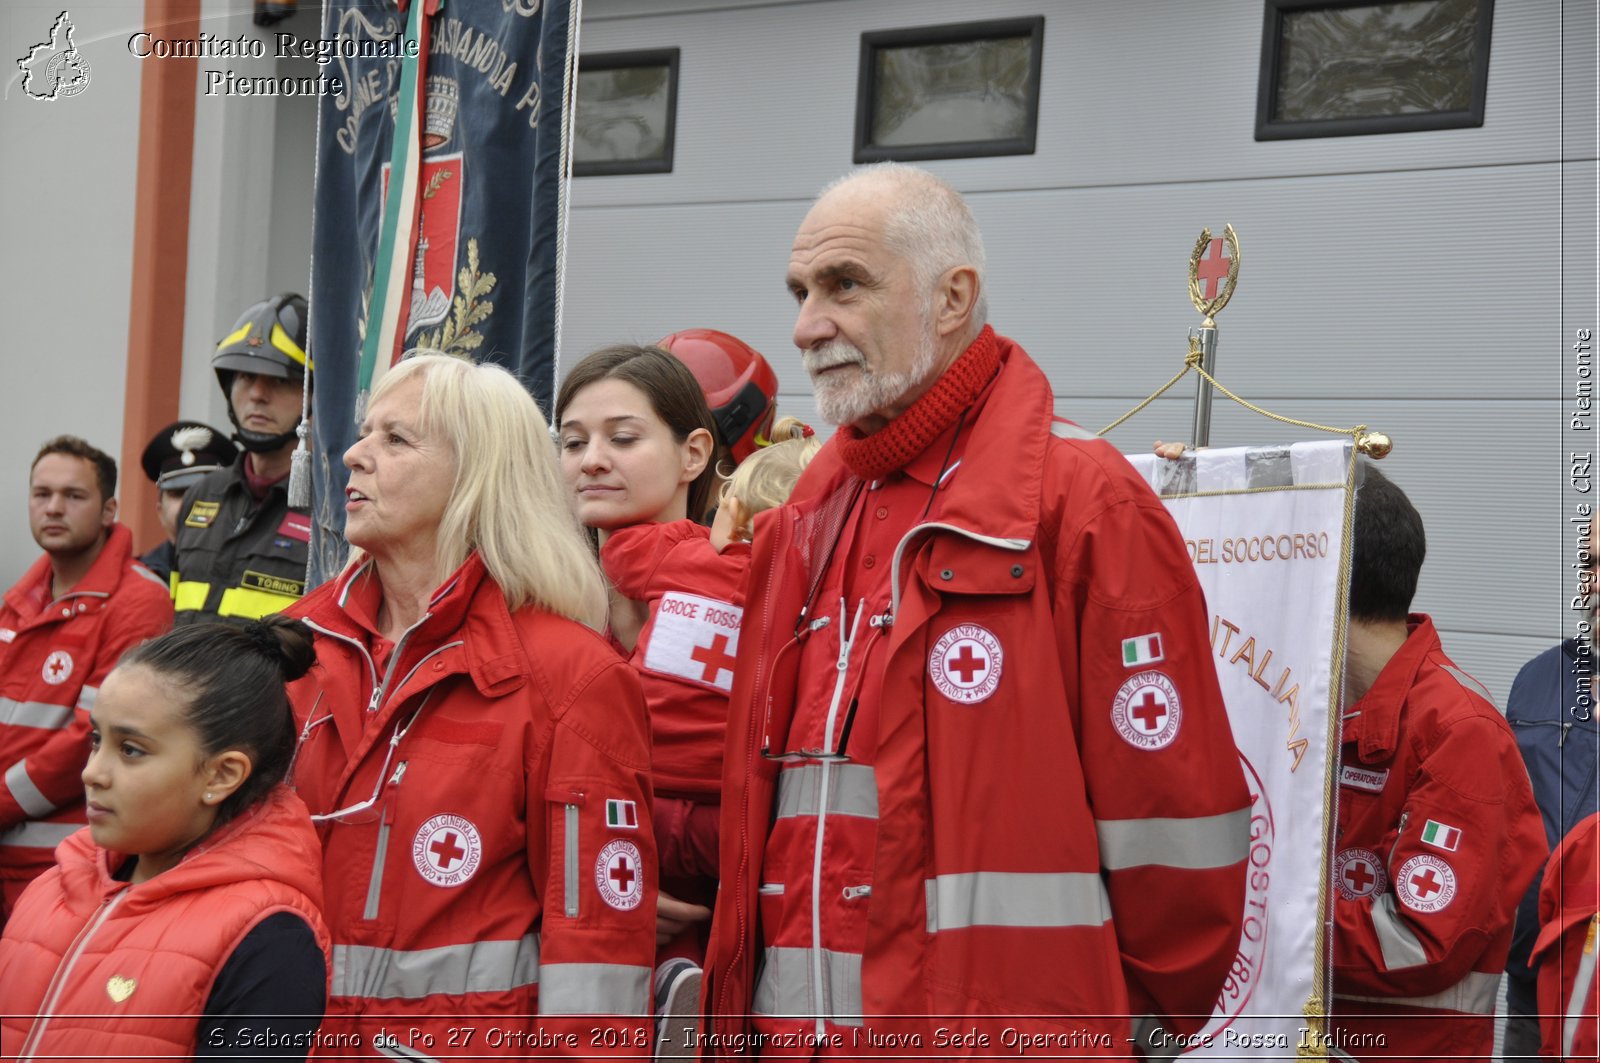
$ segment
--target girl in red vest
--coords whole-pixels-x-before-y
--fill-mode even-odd
[[[322,920],[317,839],[302,801],[282,784],[296,740],[284,683],[305,673],[313,661],[309,634],[297,622],[277,618],[243,625],[195,624],[139,645],[108,675],[91,709],[91,750],[83,773],[89,825],[60,844],[56,866],[26,889],[0,943],[0,985],[5,986],[0,1051],[6,1060],[86,1060],[156,1058],[303,1059],[320,1023],[326,997],[329,939]]]

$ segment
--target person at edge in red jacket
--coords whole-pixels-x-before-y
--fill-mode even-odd
[[[0,608],[0,926],[5,921],[26,885],[53,865],[55,847],[85,824],[82,771],[89,749],[89,713],[100,685],[125,650],[172,627],[173,607],[164,583],[134,560],[131,531],[116,522],[116,462],[80,438],[64,435],[44,443],[31,467],[28,509],[31,535],[45,552],[6,594]]]
[[[292,780],[319,824],[335,968],[324,1034],[357,1034],[383,1058],[647,1056],[656,889],[647,715],[637,676],[598,634],[607,609],[603,577],[569,508],[545,421],[528,393],[503,368],[425,353],[396,364],[374,391],[358,441],[347,451],[346,536],[354,549],[346,570],[293,607],[316,634],[317,664],[291,691],[302,733]],[[317,1054],[340,1054],[326,1038]]]
[[[1356,496],[1336,850],[1334,864],[1333,999],[1329,1027],[1333,1047],[1357,1059],[1411,1056],[1432,1059],[1488,1058],[1492,1049],[1495,1003],[1518,902],[1548,850],[1530,782],[1509,727],[1481,686],[1446,657],[1430,617],[1409,612],[1426,549],[1422,519],[1400,488],[1368,464]]]
[[[982,238],[962,197],[926,171],[892,164],[858,170],[827,188],[808,213],[791,248],[787,283],[800,308],[794,335],[823,417],[842,426],[807,468],[789,505],[759,517],[731,703],[723,801],[721,888],[707,957],[701,1036],[703,1054],[994,1056],[1008,1028],[1057,1054],[1127,1056],[1131,1037],[1157,1023],[1170,1034],[1196,1034],[1209,1018],[1236,950],[1242,920],[1250,804],[1211,659],[1206,607],[1178,530],[1156,495],[1109,444],[1054,416],[1050,382],[1024,351],[986,324]],[[867,1042],[887,1033],[904,1035],[900,1050]]]
[[[1597,951],[1600,947],[1600,814],[1594,814],[1573,828],[1557,847],[1546,867],[1539,900],[1540,930],[1532,953],[1539,966],[1538,1006],[1541,1017],[1540,1055],[1572,1061],[1600,1059],[1600,978],[1596,978]]]
[[[295,621],[276,617],[265,623],[191,625],[133,648],[107,678],[92,710],[92,753],[82,775],[87,792],[89,824],[58,847],[58,865],[26,890],[0,944],[0,979],[7,1013],[0,1019],[0,1052],[7,1060],[42,1059],[79,1063],[116,1059],[304,1060],[325,1008],[329,961],[316,837],[304,805],[282,782],[295,750],[295,731],[284,684],[312,664],[311,634]]]

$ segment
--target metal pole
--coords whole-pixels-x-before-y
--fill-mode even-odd
[[[1192,442],[1195,447],[1209,447],[1212,394],[1210,383],[1205,377],[1196,377],[1197,391],[1193,425]],[[1215,358],[1217,331],[1213,319],[1208,317],[1202,327],[1197,330],[1201,354],[1201,367],[1208,375],[1215,376]]]

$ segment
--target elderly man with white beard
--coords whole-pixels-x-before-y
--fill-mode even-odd
[[[1125,1055],[1136,1031],[1153,1047],[1173,1047],[1205,1025],[1236,952],[1242,912],[1250,805],[1211,661],[1207,611],[1179,532],[1158,499],[1111,446],[1056,415],[1049,381],[1024,351],[987,325],[982,238],[963,197],[930,173],[893,164],[858,170],[827,188],[808,213],[791,248],[787,284],[799,307],[794,335],[823,416],[842,426],[805,473],[790,505],[760,519],[732,695],[724,782],[722,880],[706,973],[701,1044],[706,1055],[875,1055],[894,1049],[940,1057],[1047,1048],[1054,1054]]]

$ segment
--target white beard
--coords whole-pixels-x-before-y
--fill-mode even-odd
[[[919,337],[912,365],[908,370],[892,372],[874,372],[868,369],[861,351],[844,341],[836,340],[803,352],[802,363],[812,378],[818,410],[825,420],[837,426],[854,424],[874,413],[896,404],[906,395],[926,382],[932,372],[936,356],[935,336],[931,327],[926,327]],[[817,376],[821,370],[840,365],[855,365],[856,376]]]

